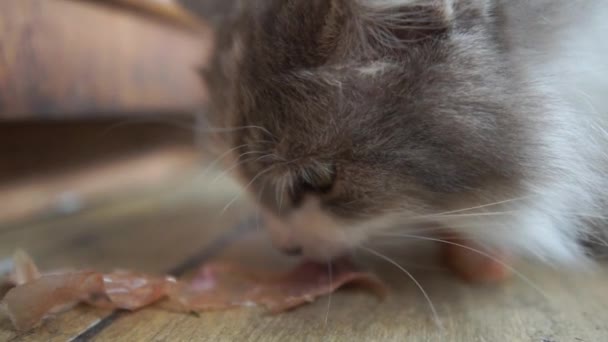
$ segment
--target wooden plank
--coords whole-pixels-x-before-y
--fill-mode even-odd
[[[246,309],[204,314],[198,317],[148,309],[131,314],[114,315],[108,320],[108,313],[82,308],[62,315],[31,334],[22,336],[15,335],[6,322],[0,322],[0,340],[37,341],[61,341],[81,336],[80,342],[91,339],[98,341],[223,341],[246,340],[279,341],[293,340],[328,341],[374,340],[389,341],[604,341],[608,339],[608,294],[605,289],[608,281],[608,271],[600,270],[592,276],[579,273],[561,273],[541,266],[524,263],[515,267],[528,279],[516,278],[502,286],[471,286],[461,283],[436,263],[433,245],[425,244],[393,246],[389,245],[376,247],[410,270],[432,299],[444,328],[440,330],[435,323],[427,302],[416,285],[403,273],[390,264],[368,254],[356,253],[357,260],[380,274],[393,290],[387,301],[381,303],[368,294],[357,291],[341,291],[305,307],[280,316],[270,316],[257,309]],[[236,194],[234,190],[227,191],[223,183],[177,198],[173,195],[126,201],[70,218],[11,230],[0,235],[0,257],[6,257],[17,245],[27,248],[47,267],[62,267],[68,265],[92,265],[105,269],[120,266],[157,272],[171,268],[206,247],[250,209],[242,206],[222,216],[217,216],[222,206]],[[238,260],[251,266],[278,269],[290,267],[296,260],[282,256],[271,247],[264,233],[246,234],[220,254],[217,258]]]
[[[181,4],[192,12],[197,14],[216,27],[219,27],[225,19],[230,17],[238,7],[238,1],[232,0],[207,0],[203,1],[197,0],[178,0],[180,4]]]
[[[114,115],[127,112],[145,114],[150,111],[160,112],[190,111],[200,106],[205,100],[205,92],[196,70],[205,63],[211,50],[211,33],[193,34],[128,11],[84,1],[54,0],[0,1],[0,118],[42,117],[55,118]]]
[[[123,157],[109,162],[97,163],[64,173],[37,176],[0,185],[0,201],[5,204],[0,207],[0,232],[4,229],[1,227],[17,221],[40,216],[68,215],[93,205],[104,198],[119,196],[130,192],[153,187],[166,181],[190,173],[200,162],[197,151],[193,148],[179,147],[170,147],[160,148],[129,158]]]
[[[141,154],[163,147],[194,147],[198,135],[192,115],[180,115],[176,114],[158,115],[149,114],[144,118],[130,118],[70,120],[53,121],[45,120],[0,121],[0,182],[0,186],[8,182],[14,182],[40,175],[43,169],[45,175],[67,172],[83,166]]]
[[[220,237],[228,233],[249,211],[238,203],[230,208],[225,215],[218,215],[222,206],[236,194],[229,186],[221,182],[212,187],[201,187],[205,192],[188,193],[162,192],[143,198],[132,198],[88,211],[74,217],[36,223],[0,233],[0,259],[9,257],[15,248],[23,248],[30,252],[43,269],[62,268],[67,266],[80,267],[94,267],[104,271],[118,267],[131,268],[145,271],[162,273],[175,268],[194,255],[200,254]],[[0,341],[65,341],[73,338],[103,320],[111,312],[83,307],[60,315],[29,334],[19,335],[14,332],[8,321],[0,319]]]
[[[473,287],[465,285],[437,266],[427,250],[389,254],[409,268],[431,297],[444,327],[439,329],[433,319],[426,301],[418,289],[407,276],[390,265],[366,256],[361,256],[361,261],[378,270],[392,287],[392,293],[387,301],[380,303],[364,293],[343,291],[332,295],[330,306],[326,297],[307,307],[279,316],[269,316],[256,309],[244,309],[225,312],[203,314],[199,317],[173,314],[157,310],[147,310],[121,317],[97,335],[95,341],[114,341],[119,339],[133,341],[293,341],[463,341],[602,341],[608,339],[608,296],[605,291],[608,275],[605,271],[595,276],[561,274],[533,265],[522,265],[521,270],[543,291],[542,295],[520,278],[500,287]],[[260,267],[285,267],[290,263],[272,251],[264,238],[244,240],[231,248],[221,257],[238,259]]]
[[[166,24],[172,25],[186,30],[192,33],[197,34],[208,29],[206,25],[200,19],[185,8],[177,1],[171,0],[165,0],[161,1],[155,0],[71,0],[74,1],[94,1],[101,5],[117,6],[132,11],[137,15],[143,15],[160,21]]]

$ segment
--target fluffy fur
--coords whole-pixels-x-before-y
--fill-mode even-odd
[[[607,146],[608,80],[607,3],[594,0],[265,0],[248,3],[220,35],[220,44],[215,64],[205,73],[214,100],[210,122],[232,133],[215,136],[232,157],[239,178],[263,207],[276,243],[286,248],[300,247],[307,256],[331,258],[395,228],[405,232],[425,225],[449,227],[487,246],[560,264],[581,265],[588,260],[583,241],[601,242],[605,234]]]

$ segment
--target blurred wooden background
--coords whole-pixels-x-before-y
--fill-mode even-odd
[[[204,65],[212,50],[212,32],[203,21],[172,1],[141,0],[4,0],[0,2],[0,202],[4,203],[0,215],[0,224],[45,213],[64,205],[66,194],[77,197],[81,203],[119,191],[148,187],[188,172],[199,165],[195,125],[196,117],[206,100],[204,87],[196,71]]]
[[[157,20],[153,15],[143,15],[136,7],[110,6],[113,1],[39,0],[0,1],[0,115],[4,118],[40,117],[51,118],[81,117],[85,115],[104,116],[128,113],[145,113],[149,111],[181,111],[195,109],[204,99],[201,83],[195,69],[202,66],[210,50],[208,32],[195,32],[178,24],[168,24],[169,20]],[[157,1],[153,0],[137,0],[143,3]],[[133,0],[122,0],[129,3]]]

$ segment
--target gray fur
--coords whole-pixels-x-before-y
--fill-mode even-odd
[[[555,134],[560,141],[568,140],[571,118],[556,112],[568,112],[536,74],[531,73],[521,36],[514,27],[524,27],[515,16],[525,12],[524,6],[539,12],[554,10],[548,5],[533,7],[522,1],[457,0],[449,1],[384,1],[385,6],[372,0],[264,0],[248,2],[220,34],[219,49],[215,63],[204,73],[212,91],[213,113],[209,120],[217,127],[254,127],[219,136],[226,147],[244,146],[235,152],[243,164],[238,170],[254,194],[261,193],[262,204],[280,218],[297,209],[304,194],[314,196],[321,202],[321,210],[343,223],[355,224],[368,218],[394,212],[433,214],[461,207],[463,203],[482,205],[488,201],[529,195],[535,189],[560,177],[578,188],[595,176],[593,164],[578,171],[566,170],[573,164],[597,162],[568,155],[571,147],[546,146]],[[578,195],[596,210],[599,198],[572,190],[573,201]],[[563,233],[576,240],[582,222],[568,222],[577,233]],[[528,19],[529,30],[543,30],[533,25]],[[546,137],[538,133],[553,129]],[[501,245],[489,237],[488,242]]]

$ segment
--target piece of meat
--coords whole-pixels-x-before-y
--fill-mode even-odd
[[[118,271],[103,275],[104,290],[103,295],[99,295],[95,297],[89,298],[88,303],[98,307],[114,309],[119,308],[133,311],[152,304],[166,297],[173,287],[177,286],[177,280],[169,276],[161,277],[148,275],[140,273],[124,271]]]
[[[359,285],[373,291],[381,297],[386,296],[387,290],[383,283],[376,277],[369,273],[360,272],[349,262],[343,260],[332,265],[332,273],[331,280],[327,264],[304,263],[287,273],[280,275],[261,272],[252,272],[233,264],[219,263],[204,265],[190,282],[183,283],[170,295],[170,299],[162,305],[166,308],[184,311],[197,311],[218,310],[244,306],[264,306],[274,313],[283,312],[313,301],[317,298],[333,292],[346,285]]]
[[[40,274],[32,260],[23,251],[15,254],[14,269],[7,283],[11,287],[2,298],[1,307],[18,330],[27,331],[39,324],[45,317],[80,303],[111,309],[136,310],[160,302],[162,308],[184,312],[219,310],[257,305],[264,306],[274,313],[282,312],[313,301],[318,297],[329,294],[346,285],[359,285],[370,289],[383,298],[387,291],[383,283],[372,274],[358,271],[353,264],[343,259],[332,264],[331,279],[327,265],[304,263],[287,273],[281,274],[248,270],[236,264],[217,262],[203,265],[190,281],[179,281],[169,276],[157,276],[125,271],[117,271],[107,274],[91,271],[67,271]]]
[[[41,275],[36,265],[30,256],[22,250],[17,250],[13,257],[13,270],[9,278],[15,285],[19,285],[24,284],[33,280],[38,279]]]
[[[4,274],[0,274],[0,299],[2,299],[9,290],[18,285],[24,284],[40,277],[40,272],[30,256],[22,250],[17,250],[14,254],[12,260],[12,270],[8,273]]]
[[[49,274],[44,274],[33,280],[9,289],[2,302],[4,310],[18,330],[28,330],[34,327],[47,315],[64,310],[82,302],[94,306],[109,309],[117,309],[136,310],[155,303],[166,296],[176,284],[176,280],[172,277],[160,277],[131,272],[119,271],[107,274],[91,271],[84,271],[80,272],[69,272]]]
[[[98,272],[84,272],[47,275],[15,287],[8,291],[2,301],[3,308],[17,330],[25,331],[35,327],[47,315],[71,306],[97,293],[104,293],[103,277]]]
[[[5,297],[6,293],[10,290],[15,287],[14,283],[6,276],[0,276],[0,299]]]

